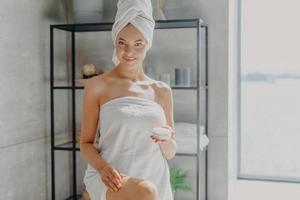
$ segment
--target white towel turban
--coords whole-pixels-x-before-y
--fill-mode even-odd
[[[145,48],[144,57],[147,51],[147,50],[151,48],[152,44],[153,36],[153,31],[155,26],[155,22],[152,16],[152,7],[151,0],[119,0],[117,4],[117,8],[118,8],[114,23],[112,27],[112,37],[114,46],[115,47],[116,38],[119,32],[129,23],[133,25],[142,33],[148,43]],[[112,59],[115,65],[119,65],[119,60],[116,54],[116,49],[114,48],[113,55]]]

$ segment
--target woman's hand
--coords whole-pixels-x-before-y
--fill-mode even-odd
[[[157,143],[163,143],[168,141],[172,139],[172,137],[175,133],[175,132],[169,125],[165,125],[160,127],[165,128],[168,130],[169,130],[168,133],[169,135],[166,137],[169,139],[161,139],[156,135],[154,134],[150,135],[150,137],[155,143],[159,142]]]
[[[122,179],[122,176],[118,169],[112,167],[111,165],[107,164],[105,167],[104,166],[100,172],[102,182],[113,192],[114,190],[115,192],[119,191],[122,185],[121,183]]]

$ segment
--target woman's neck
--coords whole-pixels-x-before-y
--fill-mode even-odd
[[[146,77],[144,73],[143,68],[140,64],[140,66],[123,66],[119,64],[114,70],[116,75],[121,78],[128,79],[134,82],[138,81],[142,81],[146,79]]]

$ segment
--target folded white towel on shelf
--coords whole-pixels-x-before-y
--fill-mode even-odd
[[[112,29],[112,34],[113,44],[115,47],[115,41],[119,32],[129,23],[135,26],[143,35],[147,41],[146,50],[145,48],[144,55],[147,51],[152,45],[154,26],[155,28],[155,22],[152,16],[152,7],[151,0],[119,0],[117,4],[117,8],[118,8],[115,19]],[[116,49],[114,48],[112,61],[116,64],[119,64],[119,60],[116,55]]]
[[[174,124],[175,128],[177,145],[178,145],[177,153],[196,153],[197,151],[197,125],[193,123],[179,122],[175,122]],[[204,126],[200,126],[200,132],[199,143],[200,151],[203,151],[208,146],[209,140],[206,134],[205,133],[205,128]]]

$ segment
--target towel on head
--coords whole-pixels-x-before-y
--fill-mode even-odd
[[[155,22],[152,16],[152,7],[151,0],[119,0],[117,4],[117,12],[114,23],[112,27],[112,37],[114,46],[113,55],[112,59],[115,65],[119,64],[119,60],[116,54],[115,44],[116,38],[119,32],[129,23],[133,25],[142,33],[145,38],[147,42],[144,55],[145,55],[147,50],[151,48],[152,44],[153,36],[153,31],[155,26]]]

